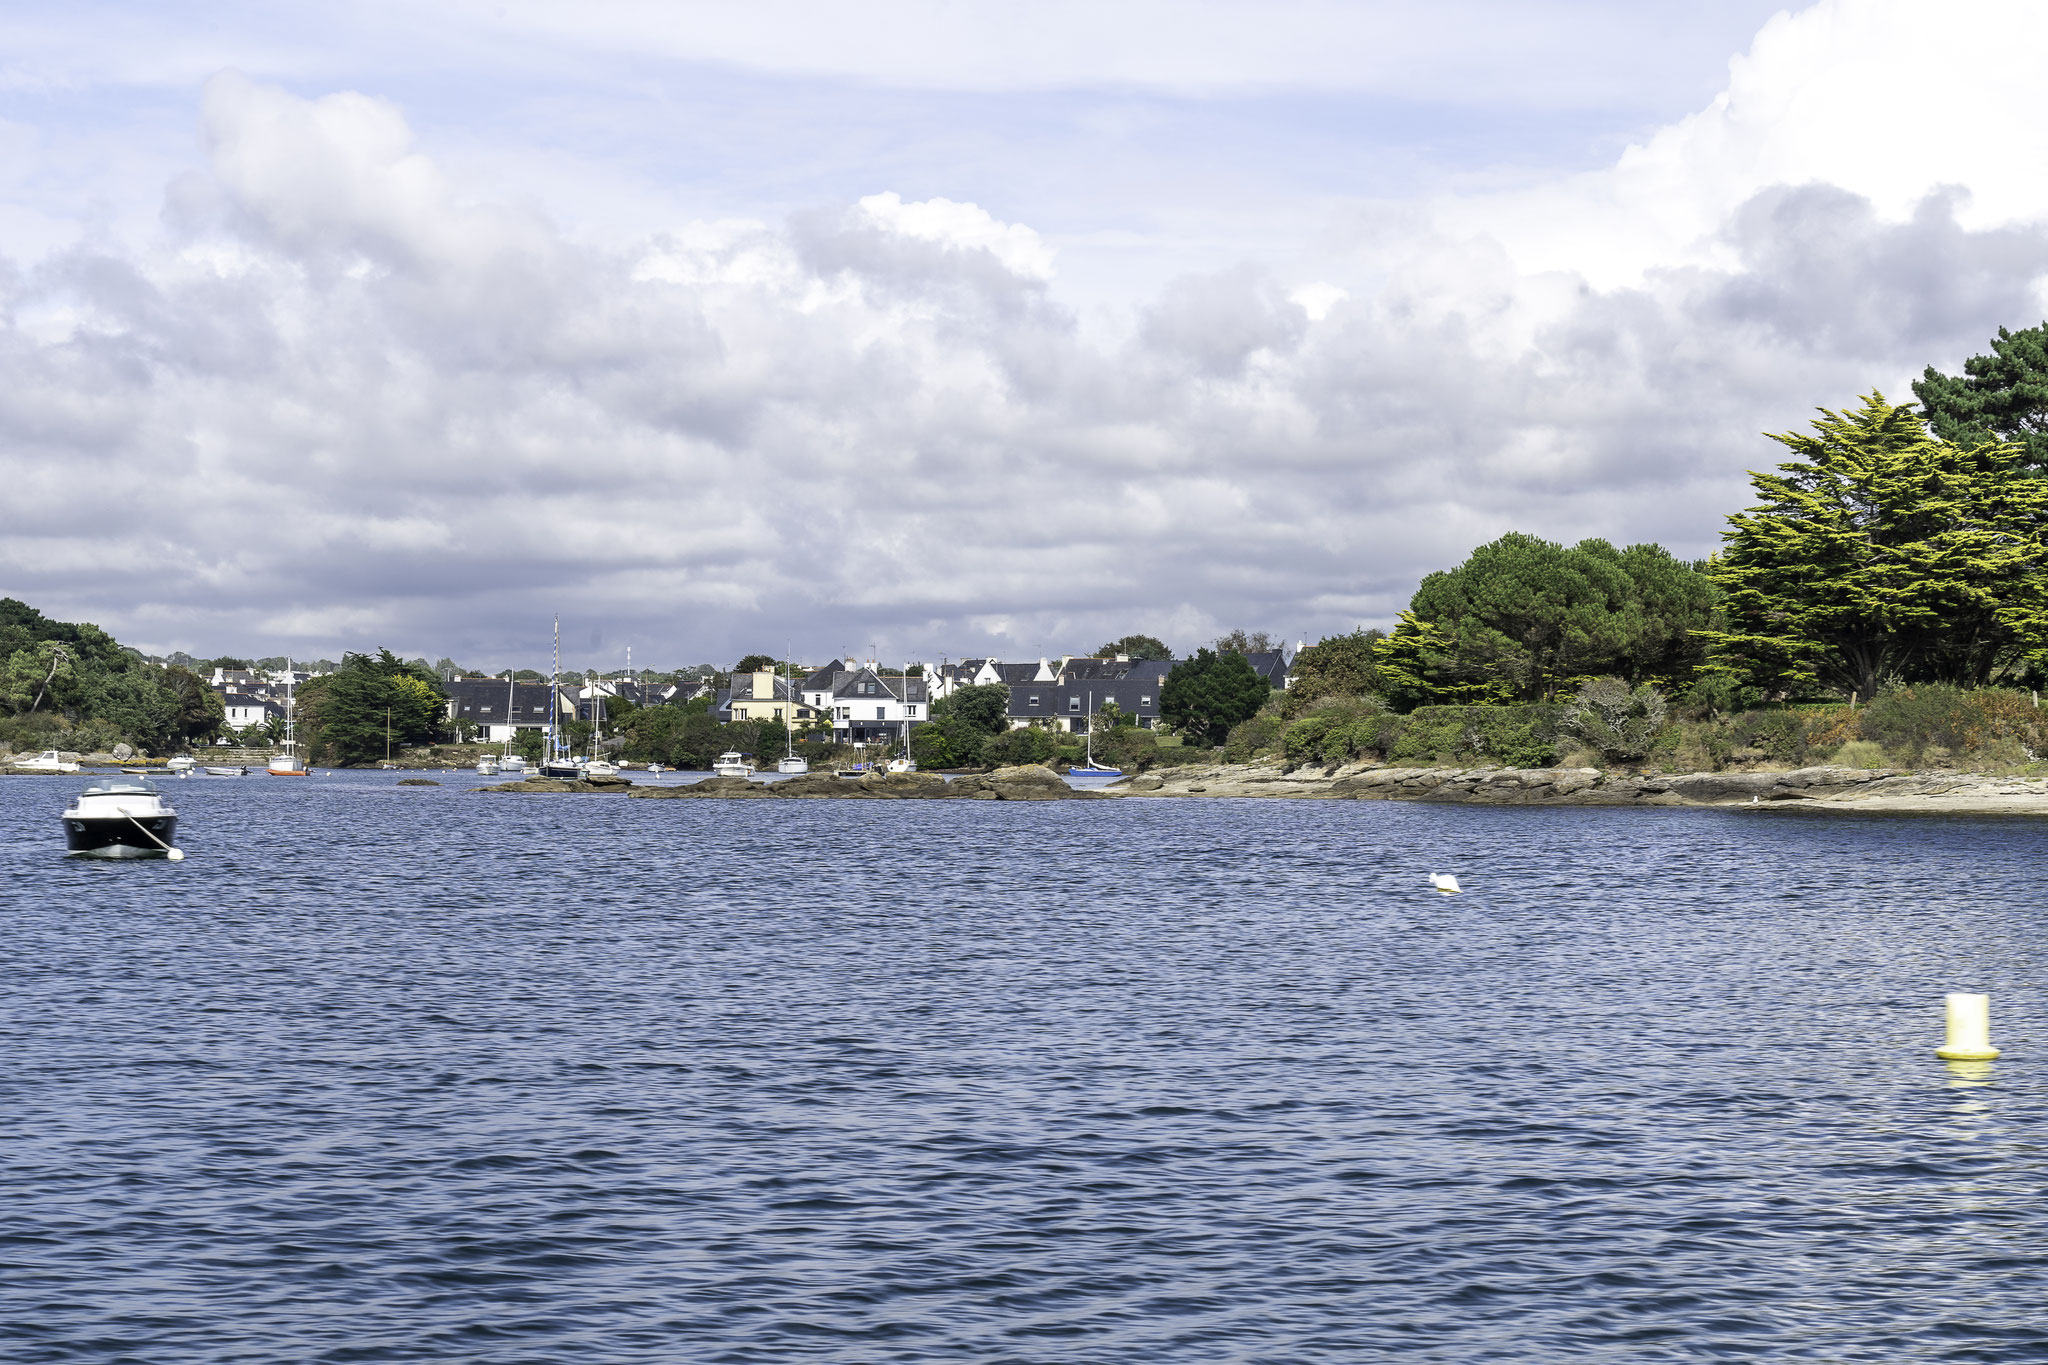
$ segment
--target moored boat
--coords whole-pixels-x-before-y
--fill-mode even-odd
[[[273,776],[307,776],[307,769],[303,759],[298,755],[295,734],[295,704],[292,660],[288,656],[286,662],[285,735],[282,744],[283,752],[271,758],[265,770]]]
[[[167,773],[175,774],[181,776],[188,774],[198,766],[197,760],[188,755],[178,755],[167,760],[164,766]]]
[[[62,813],[68,851],[75,855],[114,859],[166,857],[176,860],[184,856],[173,844],[178,816],[149,782],[122,778],[107,778],[89,784],[73,806]]]
[[[753,767],[744,761],[743,756],[739,751],[726,751],[713,766],[714,775],[725,777],[749,777],[754,771]]]
[[[526,759],[520,755],[513,754],[502,757],[499,761],[499,768],[501,772],[508,774],[524,774],[530,769]]]
[[[63,759],[60,752],[54,749],[42,752],[32,757],[9,760],[10,766],[23,771],[71,774],[80,772],[80,763]]]
[[[241,777],[247,775],[248,769],[244,766],[209,766],[204,769],[212,777]]]
[[[499,761],[493,756],[486,754],[479,757],[476,767],[476,772],[481,776],[488,776],[497,775],[500,771]]]
[[[586,780],[598,778],[612,778],[620,775],[620,770],[617,765],[605,760],[593,758],[584,765],[583,774]]]

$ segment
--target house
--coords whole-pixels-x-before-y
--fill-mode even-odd
[[[1008,718],[1011,728],[1035,726],[1072,733],[1085,733],[1094,722],[1093,718],[1111,705],[1142,729],[1158,729],[1164,677],[1172,664],[1163,662],[1132,665],[1126,663],[1115,677],[1088,676],[1102,670],[1082,669],[1051,683],[1027,683],[1011,688]]]
[[[833,740],[838,743],[883,743],[893,745],[903,742],[914,725],[929,719],[929,690],[924,677],[881,674],[872,668],[833,669],[826,711],[831,718]],[[805,700],[825,689],[811,687],[823,669],[805,679],[801,692]]]
[[[1248,653],[1243,656],[1255,672],[1266,679],[1274,690],[1285,690],[1291,682],[1291,656],[1284,647],[1278,650]]]
[[[802,689],[771,670],[732,674],[731,687],[723,699],[733,721],[771,721],[787,725],[800,724],[818,719],[825,708],[812,706],[803,698]]]
[[[268,698],[231,691],[223,697],[225,724],[236,731],[265,726],[272,718],[282,720],[285,714],[283,705]]]
[[[551,688],[545,683],[515,683],[491,679],[461,679],[444,684],[448,697],[446,713],[451,724],[474,726],[483,742],[502,743],[515,739],[519,731],[544,729],[549,722]],[[577,714],[575,697],[565,686],[556,704],[563,721]]]

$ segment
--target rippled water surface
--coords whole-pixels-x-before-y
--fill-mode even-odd
[[[357,776],[172,782],[187,861],[113,865],[65,860],[56,816],[78,779],[0,779],[0,1358],[38,1361],[948,1362],[2048,1360],[2048,1161],[2044,1161],[2043,824],[1690,810],[1552,810],[1194,800],[1079,803],[669,802],[480,795]],[[2003,1059],[1971,1075],[1936,1061],[1941,994],[1988,989]],[[1455,871],[1468,893],[1439,897],[1425,878]]]

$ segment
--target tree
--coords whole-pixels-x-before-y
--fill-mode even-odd
[[[2048,473],[2048,323],[2014,332],[1999,327],[1990,355],[1972,356],[1964,362],[1962,377],[1947,376],[1927,366],[1922,379],[1911,386],[1922,405],[1922,415],[1940,440],[1968,448],[1998,441],[2020,445],[2024,464]]]
[[[1133,661],[1171,661],[1174,657],[1172,650],[1157,638],[1142,634],[1130,634],[1098,647],[1095,658],[1114,658],[1120,655],[1126,656]]]
[[[1668,686],[1688,680],[1705,657],[1698,631],[1711,624],[1717,593],[1710,579],[1654,544],[1618,550],[1604,540],[1590,539],[1568,548],[1524,533],[1511,533],[1476,549],[1460,567],[1425,576],[1394,632],[1375,652],[1379,681],[1390,702],[1403,711],[1427,703],[1487,704],[1551,699],[1589,677],[1607,675]]]
[[[931,720],[913,731],[913,755],[922,767],[964,767],[982,764],[986,742],[1008,729],[1009,688],[1002,683],[962,687],[931,704]]]
[[[1377,653],[1380,642],[1387,638],[1383,631],[1361,627],[1347,634],[1328,637],[1299,651],[1292,662],[1287,704],[1289,715],[1296,715],[1310,703],[1325,697],[1378,695],[1384,692],[1378,677]]]
[[[778,662],[773,657],[761,654],[752,654],[742,659],[735,667],[734,673],[747,673],[764,670],[772,670],[778,667]]]
[[[1282,647],[1282,642],[1264,631],[1247,632],[1241,628],[1237,628],[1213,641],[1214,652],[1244,654],[1272,652]]]
[[[1255,714],[1267,699],[1271,684],[1252,669],[1242,653],[1220,653],[1202,647],[1192,657],[1177,664],[1168,674],[1161,692],[1161,715],[1168,723],[1209,745],[1222,745],[1231,727]]]
[[[298,724],[316,755],[343,766],[382,759],[387,751],[387,731],[392,748],[430,743],[442,725],[446,698],[438,679],[424,662],[404,662],[385,649],[375,656],[348,653],[335,673],[311,681],[297,690]]]
[[[1911,406],[1893,406],[1873,391],[1854,412],[1822,410],[1812,432],[1770,436],[1800,457],[1773,474],[1751,473],[1761,504],[1730,518],[1722,552],[1709,571],[1726,593],[1726,628],[1704,633],[1725,656],[1723,666],[1767,687],[1785,691],[1816,685],[1868,699],[1888,680],[1982,686],[2004,667],[2040,662],[2048,648],[2048,484],[2028,470],[2023,447],[2010,443],[1960,445],[1930,437]]]

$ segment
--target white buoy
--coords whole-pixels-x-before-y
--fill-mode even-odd
[[[1433,887],[1444,894],[1458,894],[1462,889],[1454,875],[1439,873],[1434,873],[1429,877]]]
[[[176,847],[172,847],[167,850],[166,858],[170,861],[182,861],[185,855],[182,849]]]
[[[1936,1055],[1950,1061],[1987,1061],[1999,1057],[2000,1051],[1989,1044],[1989,998],[1987,994],[1950,993],[1946,997],[1946,1042]]]

